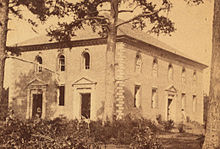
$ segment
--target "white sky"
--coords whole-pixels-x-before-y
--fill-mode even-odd
[[[209,65],[211,56],[212,27],[213,9],[213,5],[214,5],[212,0],[206,0],[204,4],[197,6],[190,6],[185,4],[184,0],[173,0],[173,4],[174,6],[170,12],[169,16],[175,23],[175,27],[178,29],[170,36],[166,36],[162,35],[156,38],[181,51],[198,61]],[[31,26],[24,21],[13,18],[9,23],[9,29],[12,29],[8,33],[7,45],[13,45],[34,37],[39,36],[39,34],[45,34],[45,27],[41,25],[37,28],[38,34],[32,31]],[[209,70],[204,71],[204,89],[207,94],[209,85]]]

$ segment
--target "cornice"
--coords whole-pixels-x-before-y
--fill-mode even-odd
[[[29,45],[13,47],[7,47],[8,50],[14,51],[18,50],[20,52],[36,51],[49,50],[65,48],[79,47],[83,46],[102,45],[107,43],[107,38],[95,38],[91,39],[77,40],[65,42],[58,42],[41,44],[33,45]],[[208,66],[196,61],[191,59],[177,54],[166,50],[167,49],[162,49],[160,48],[150,44],[136,39],[127,35],[118,35],[117,38],[116,42],[124,42],[124,43],[132,45],[136,47],[142,48],[146,46],[151,46],[155,48],[156,47],[158,51],[159,50],[165,53],[166,54],[173,55],[171,56],[175,57],[180,60],[184,63],[192,63],[198,67],[203,69],[208,67]]]

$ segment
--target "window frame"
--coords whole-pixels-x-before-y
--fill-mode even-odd
[[[181,77],[181,82],[182,84],[186,84],[186,71],[185,67],[182,68]]]
[[[153,86],[151,93],[151,107],[152,109],[156,109],[158,106],[158,89],[154,87]]]
[[[141,104],[140,105],[141,97],[141,85],[135,84],[134,88],[134,92],[133,103],[133,107],[138,108],[139,108]],[[139,94],[138,97],[137,99],[137,94]],[[139,102],[139,106],[138,104]]]
[[[137,53],[135,57],[135,72],[137,73],[141,73],[142,71],[142,57],[140,53]],[[138,70],[138,68],[139,68],[139,69]]]
[[[152,74],[153,78],[157,78],[158,76],[158,62],[157,58],[155,58],[153,59],[152,68]],[[156,65],[156,69],[155,67]]]
[[[58,101],[58,105],[61,106],[65,106],[65,85],[60,85],[58,88],[59,94]]]
[[[36,69],[37,72],[42,72],[42,67],[43,61],[42,56],[39,55],[38,54],[35,58],[37,64]]]
[[[91,69],[91,57],[89,52],[88,51],[84,51],[82,54],[83,62],[83,68],[84,70],[88,70]],[[86,56],[87,54],[87,58]]]
[[[66,71],[66,59],[64,54],[60,54],[58,58],[59,71],[63,72]],[[62,62],[62,60],[63,60],[63,61]]]
[[[174,81],[174,69],[172,64],[170,63],[168,66],[168,81]],[[171,72],[170,73],[170,71],[171,71]]]

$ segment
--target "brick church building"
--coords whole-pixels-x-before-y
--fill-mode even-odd
[[[83,117],[93,120],[102,119],[103,115],[105,100],[105,68],[106,40],[89,31],[82,31],[70,42],[50,42],[48,36],[42,36],[20,43],[15,47],[21,49],[21,55],[17,56],[12,56],[6,60],[5,80],[9,80],[4,85],[9,88],[9,106],[14,110],[17,117],[28,119],[33,117],[39,112],[41,118],[52,118],[62,115],[70,119],[80,119]],[[136,30],[132,30],[129,25],[124,25],[118,29],[117,41],[115,57],[115,94],[116,100],[114,106],[114,113],[120,117],[133,112],[139,113],[142,117],[154,120],[160,115],[164,121],[171,119],[179,123],[182,119],[182,112],[193,121],[203,123],[203,71],[207,66],[194,60],[175,49],[143,32]]]

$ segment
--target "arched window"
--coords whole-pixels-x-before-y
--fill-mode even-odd
[[[65,71],[65,56],[64,55],[60,55],[59,58],[59,70],[61,71]]]
[[[168,79],[169,81],[173,81],[173,68],[172,64],[169,64],[168,69]]]
[[[152,92],[151,101],[151,108],[156,108],[158,103],[158,99],[157,90],[156,88],[152,88]]]
[[[184,67],[182,70],[181,79],[183,84],[187,83],[186,82],[186,71]]]
[[[140,73],[142,68],[142,62],[141,55],[139,54],[137,54],[136,57],[135,72],[136,72]]]
[[[196,88],[197,82],[197,74],[195,70],[193,73],[193,87]]]
[[[156,78],[158,75],[158,62],[156,58],[153,60],[152,69],[152,73],[154,78]]]
[[[41,67],[42,63],[42,57],[41,56],[37,56],[36,59],[38,65],[37,66],[37,70],[38,72],[42,72],[42,65]]]
[[[193,80],[195,83],[197,79],[197,75],[195,70],[193,73]]]
[[[84,69],[90,69],[90,56],[88,52],[84,52],[83,55]]]

